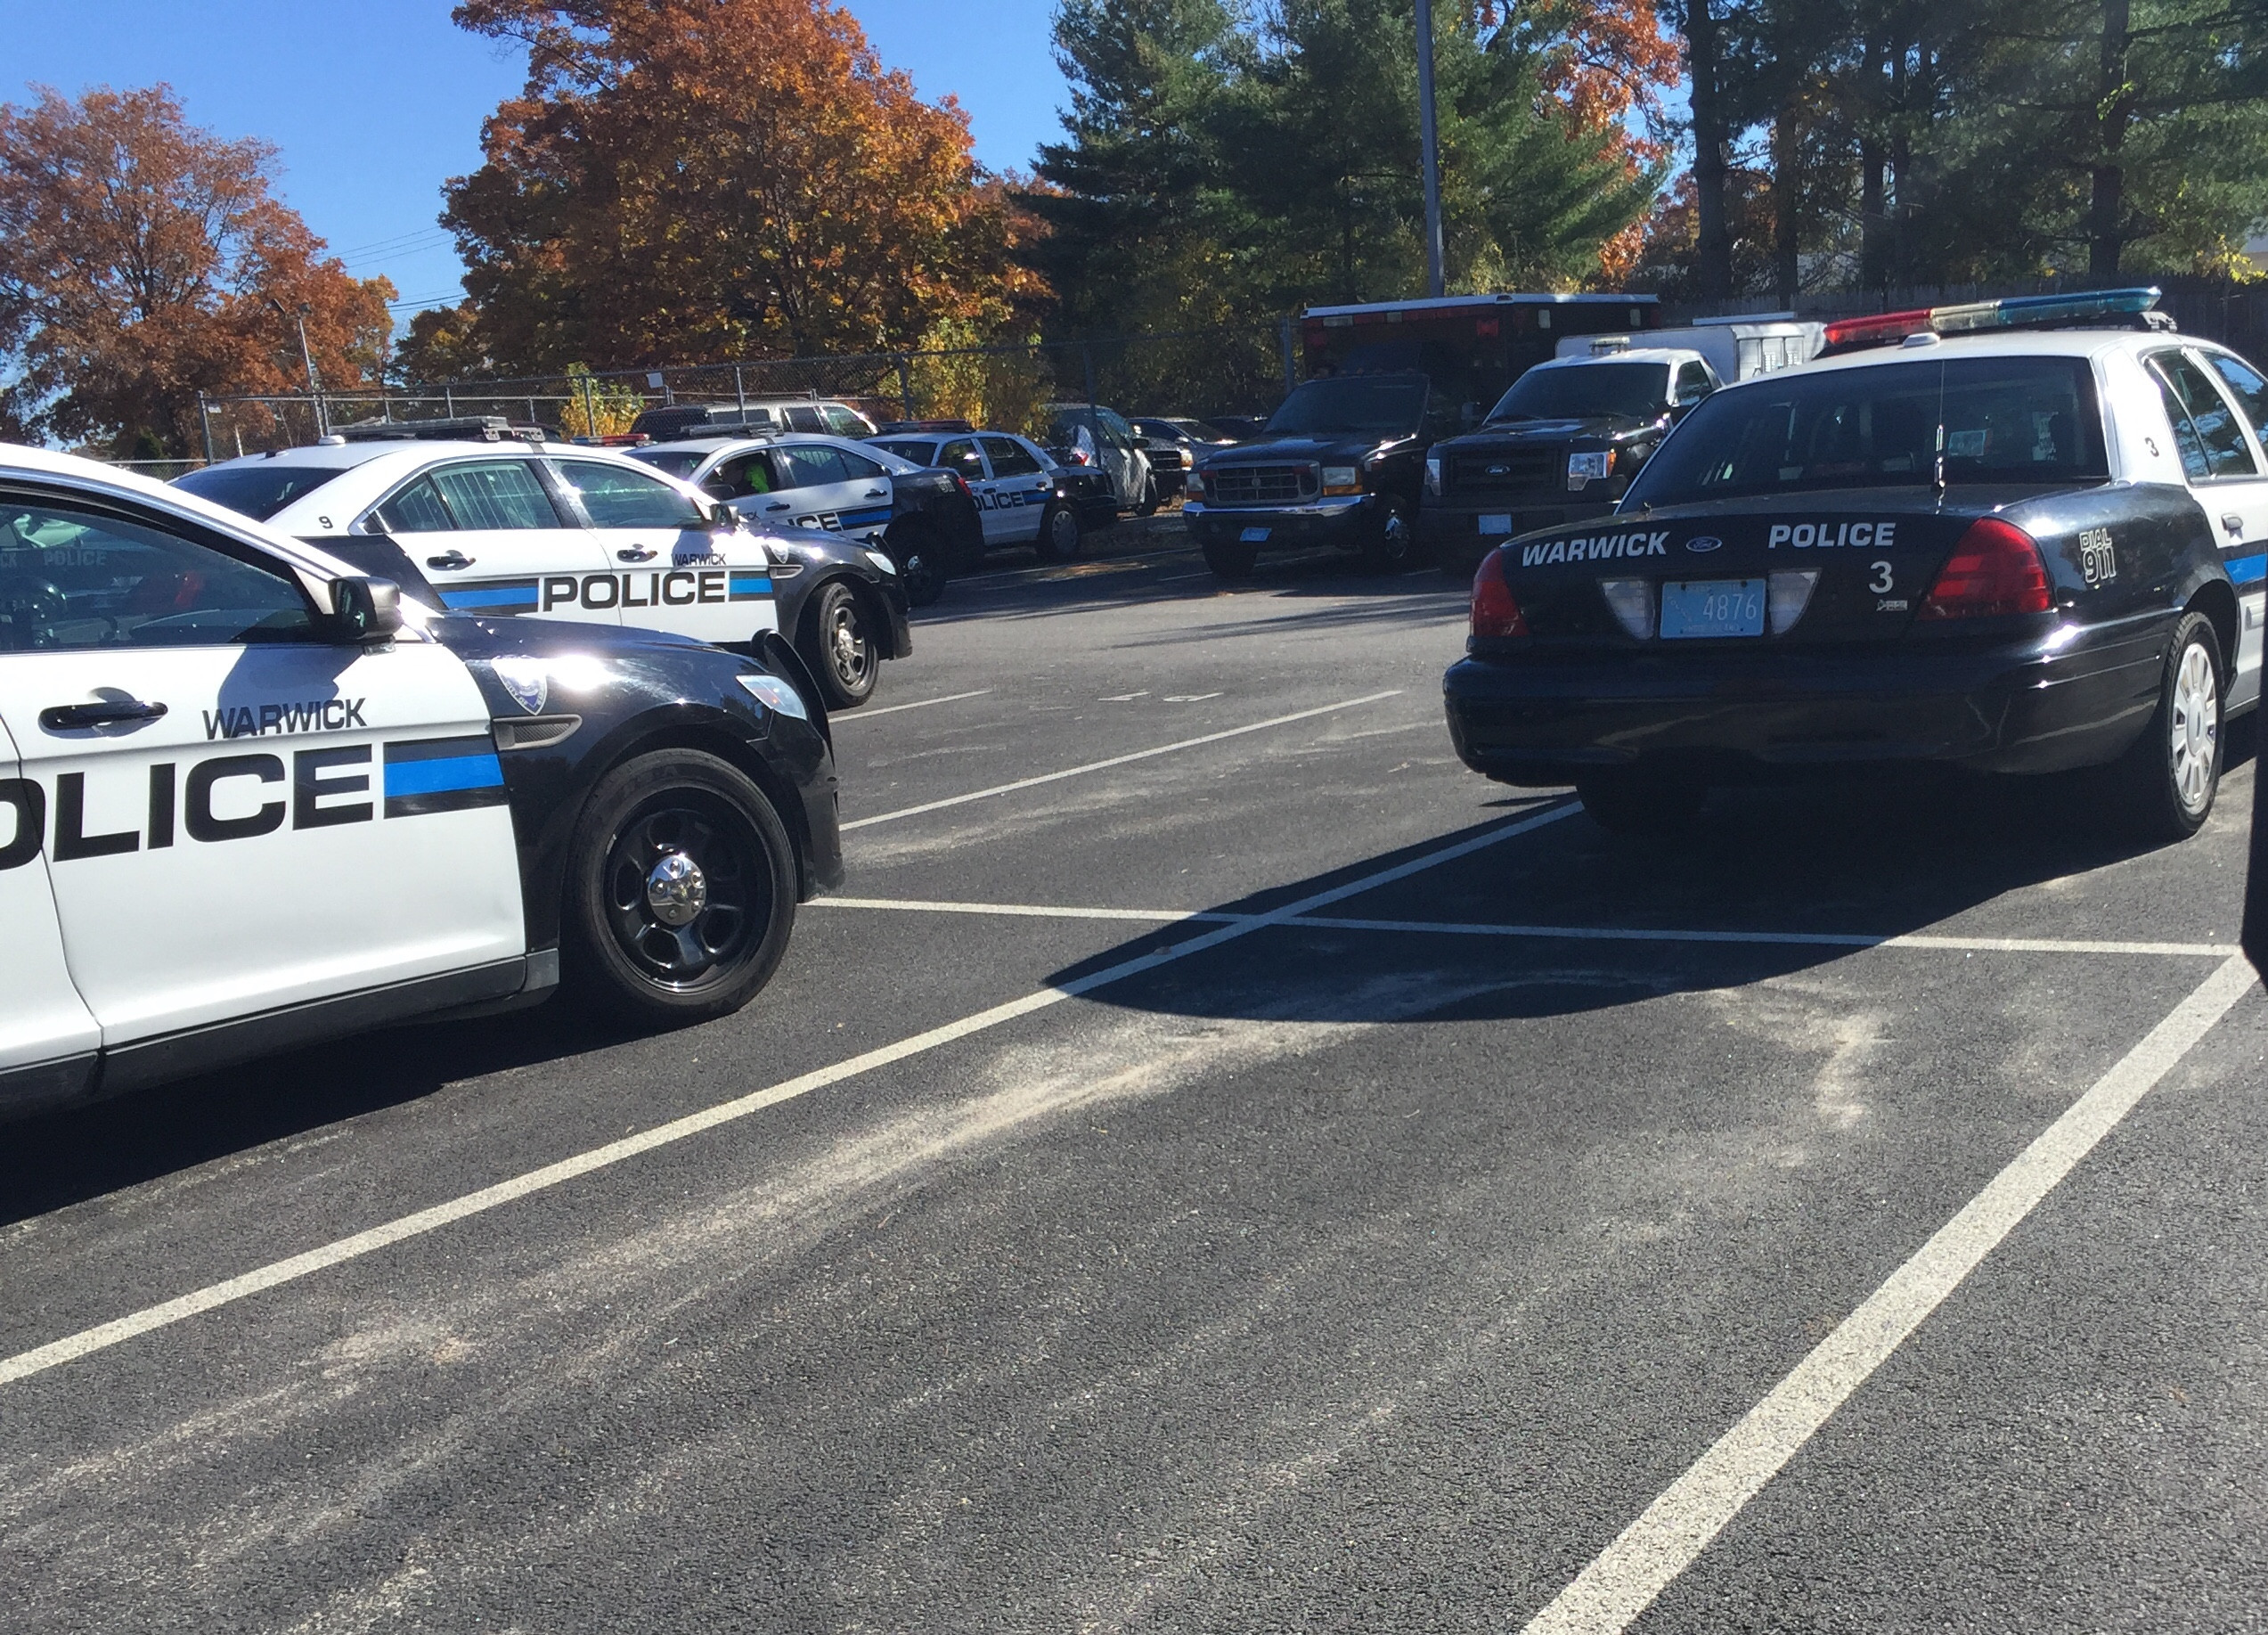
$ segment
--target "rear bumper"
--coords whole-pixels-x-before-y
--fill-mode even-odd
[[[1556,503],[1546,494],[1528,492],[1486,500],[1426,496],[1419,511],[1416,531],[1420,544],[1438,563],[1476,568],[1489,550],[1519,535],[1607,515],[1614,508],[1611,500],[1586,501],[1579,496]],[[1483,529],[1484,519],[1493,526]]]
[[[1781,652],[1603,655],[1591,658],[1464,659],[1444,675],[1445,704],[1452,741],[1464,764],[1502,782],[1553,786],[1602,769],[1660,770],[1720,782],[1769,781],[1874,766],[1930,763],[2000,773],[2046,773],[2107,762],[2129,746],[2156,707],[2165,633],[2154,627],[2060,653],[2036,638],[1998,648],[1840,655]]]
[[[1186,503],[1180,512],[1187,528],[1201,545],[1245,544],[1260,552],[1326,547],[1350,552],[1358,552],[1375,524],[1383,496],[1367,494],[1293,505],[1216,507],[1197,502]],[[1245,535],[1252,530],[1265,530],[1265,537],[1252,540]]]

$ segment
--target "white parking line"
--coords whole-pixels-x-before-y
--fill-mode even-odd
[[[1301,721],[1400,695],[1400,689],[1377,692],[1058,771],[842,823],[841,830],[848,831],[1001,796]]]
[[[830,717],[835,721],[868,719],[904,710],[916,709],[989,695],[993,690],[987,688],[877,708],[861,709]]]
[[[1383,933],[1430,934],[1522,939],[1920,949],[1946,951],[2205,958],[2224,958],[2239,951],[2226,944],[1974,936],[1932,934],[1890,935],[1502,924],[1367,919],[1301,915],[1274,922],[1285,926]],[[829,896],[817,899],[816,906],[1005,917],[1119,920],[1164,923],[1178,921],[1236,923],[1265,916],[1228,912]]]
[[[1278,921],[1391,884],[1565,819],[1580,809],[1571,801],[1295,901],[1270,912],[1242,918],[1187,942],[1174,944],[632,1135],[15,1354],[0,1361],[0,1386],[25,1378],[257,1294],[304,1278],[739,1119],[1229,942]]]
[[[1850,1396],[2254,985],[2254,974],[2241,953],[2229,959],[2008,1165],[1664,1492],[1525,1626],[1524,1635],[1616,1635],[1643,1613]]]

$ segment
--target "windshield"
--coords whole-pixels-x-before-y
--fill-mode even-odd
[[[1426,382],[1420,377],[1357,377],[1310,380],[1296,388],[1268,421],[1265,430],[1277,435],[1354,434],[1375,436],[1408,436],[1417,431],[1425,405]]]
[[[630,457],[679,478],[689,478],[706,457],[706,452],[699,450],[636,449],[629,451]]]
[[[1698,405],[1642,470],[1624,504],[1662,505],[1755,495],[1933,483],[1941,460],[1946,483],[2065,483],[2106,478],[2107,466],[2090,367],[2083,359],[1978,358],[1774,374],[1758,383],[1717,393]]]
[[[231,464],[192,471],[174,479],[174,486],[257,520],[266,520],[296,501],[352,467],[262,462],[257,464]]]
[[[1528,420],[1588,419],[1611,416],[1641,421],[1659,418],[1668,407],[1668,365],[1652,363],[1585,364],[1562,367],[1542,367],[1530,370],[1503,396],[1488,415],[1486,423]]]

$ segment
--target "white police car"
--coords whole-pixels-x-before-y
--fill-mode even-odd
[[[179,487],[303,539],[382,535],[396,540],[450,611],[490,615],[536,614],[596,624],[639,625],[719,644],[745,644],[779,626],[767,546],[749,531],[720,526],[717,508],[694,488],[609,450],[492,436],[495,440],[461,440],[486,428],[479,421],[451,421],[362,429],[314,445],[224,462],[175,479]]]
[[[942,469],[959,474],[978,504],[985,549],[1029,543],[1043,559],[1075,554],[1081,536],[1081,521],[1075,505],[1057,495],[1056,466],[1050,457],[1029,439],[1008,433],[973,430],[966,433],[910,433],[888,435],[873,439],[873,446],[919,465]]]
[[[776,634],[750,658],[648,631],[429,611],[318,550],[197,496],[69,456],[0,446],[0,1114],[111,1093],[275,1049],[419,1016],[535,1001],[563,978],[600,1005],[643,1020],[695,1020],[738,1008],[763,987],[784,952],[798,903],[841,881],[833,756],[814,683]]]

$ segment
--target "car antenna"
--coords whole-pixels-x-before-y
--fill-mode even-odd
[[[1941,420],[1937,428],[1934,463],[1934,487],[1937,503],[1942,506],[1946,489],[1946,456],[1945,453],[1946,433]]]

